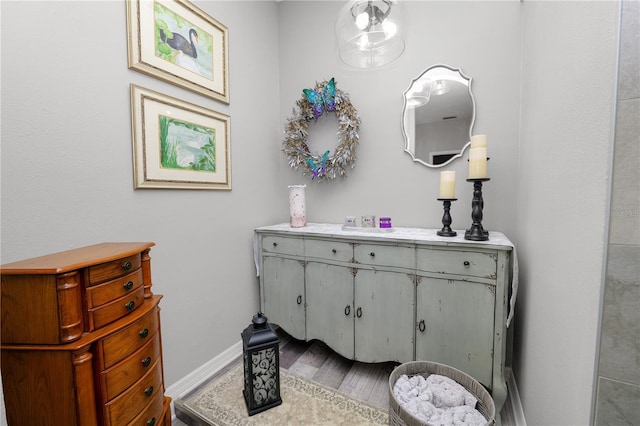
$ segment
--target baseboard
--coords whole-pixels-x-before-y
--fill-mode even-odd
[[[507,367],[506,369],[508,392],[509,390],[509,397],[511,408],[514,418],[515,426],[526,426],[526,418],[525,420],[523,409],[514,375],[512,369]]]
[[[171,407],[172,419],[175,419],[174,401],[183,397],[198,387],[227,365],[242,355],[242,341],[239,341],[230,347],[177,382],[168,387],[165,391],[165,395],[172,398]]]

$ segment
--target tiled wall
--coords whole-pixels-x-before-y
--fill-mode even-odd
[[[602,320],[595,420],[595,425],[640,425],[640,171],[640,21],[640,0],[625,0],[622,4],[622,9],[616,127],[610,215],[610,228]]]

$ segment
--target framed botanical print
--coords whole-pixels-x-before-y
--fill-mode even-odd
[[[131,84],[131,97],[134,182],[134,188],[197,189],[231,190],[230,137],[230,116]]]
[[[126,0],[127,10],[128,54],[128,64],[130,68],[225,103],[229,104],[228,61],[228,28],[186,0]]]

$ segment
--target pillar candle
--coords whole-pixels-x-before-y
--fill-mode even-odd
[[[487,135],[473,135],[471,138],[471,148],[483,147],[487,148]]]
[[[478,179],[487,177],[487,151],[486,147],[470,147],[469,162],[469,179]]]
[[[446,199],[451,199],[455,198],[455,171],[442,171],[440,174],[440,187],[439,198]]]

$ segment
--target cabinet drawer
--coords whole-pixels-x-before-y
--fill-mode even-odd
[[[144,290],[143,286],[139,286],[138,289],[112,302],[96,308],[89,309],[88,313],[89,319],[89,331],[92,331],[123,317],[139,307],[144,302]]]
[[[153,309],[147,314],[131,325],[121,330],[98,342],[96,346],[97,356],[100,370],[105,370],[137,350],[157,334],[159,327],[157,309]]]
[[[439,273],[462,275],[492,279],[496,279],[497,275],[497,257],[495,253],[464,251],[454,251],[418,249],[417,270]]]
[[[277,254],[285,254],[302,256],[304,251],[303,239],[299,238],[289,238],[277,236],[265,235],[262,240],[262,250],[265,252]]]
[[[114,279],[129,273],[141,267],[141,254],[139,253],[134,255],[113,261],[100,264],[89,267],[89,280],[88,285],[94,285],[109,280]]]
[[[351,244],[343,242],[330,240],[313,240],[309,239],[305,241],[305,256],[308,258],[315,258],[346,262],[351,262],[353,259],[353,249]]]
[[[411,247],[397,246],[389,246],[373,244],[361,244],[354,247],[354,258],[357,263],[378,266],[386,266],[410,269],[415,269],[415,249]]]
[[[98,285],[87,288],[87,303],[89,309],[108,303],[127,294],[134,292],[143,284],[142,270],[139,269],[134,272],[123,277]]]
[[[108,401],[112,399],[128,388],[156,365],[160,357],[160,347],[158,338],[155,338],[132,355],[113,367],[100,373],[100,380],[104,393],[104,400]]]
[[[163,395],[160,393],[155,396],[151,403],[134,419],[126,426],[164,426],[163,419],[164,399]]]
[[[106,417],[108,425],[125,425],[130,422],[140,414],[154,399],[158,397],[162,400],[163,389],[161,364],[157,363],[152,370],[125,392],[105,405]]]

